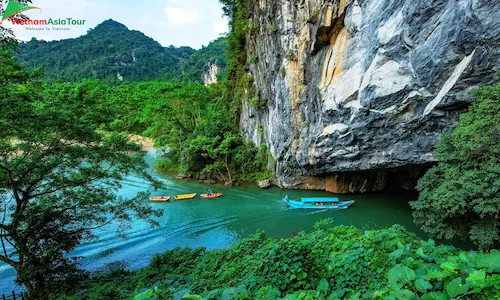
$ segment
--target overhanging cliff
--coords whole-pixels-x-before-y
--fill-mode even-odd
[[[494,80],[499,61],[500,25],[498,1],[388,0],[360,0],[348,1],[302,0],[292,1],[248,0],[249,22],[252,26],[247,35],[247,67],[262,105],[256,106],[244,100],[241,116],[241,130],[246,138],[257,144],[266,144],[276,161],[277,184],[283,187],[324,189],[336,192],[373,191],[383,189],[395,172],[409,174],[403,185],[415,182],[422,167],[435,162],[434,150],[441,133],[454,127],[458,117],[472,100],[469,90]]]

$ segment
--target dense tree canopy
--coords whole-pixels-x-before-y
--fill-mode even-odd
[[[76,82],[86,78],[92,78],[99,79],[107,83],[121,83],[120,77],[126,82],[133,82],[162,79],[180,79],[190,81],[201,81],[203,73],[208,70],[209,63],[215,63],[222,68],[226,66],[225,50],[227,45],[225,38],[220,38],[197,51],[189,47],[163,47],[157,42],[138,31],[130,30],[122,24],[112,20],[107,20],[93,29],[89,30],[87,34],[77,38],[49,42],[33,39],[26,43],[22,43],[19,48],[20,53],[18,56],[21,63],[29,68],[43,68],[46,74],[46,78],[53,81],[58,80]]]
[[[109,130],[131,132],[147,136],[154,139],[156,146],[165,150],[157,163],[160,168],[168,171],[194,175],[205,174],[218,177],[221,181],[230,182],[237,180],[243,180],[252,181],[270,176],[267,172],[268,155],[265,147],[258,149],[251,143],[245,142],[239,134],[238,125],[235,121],[234,114],[230,112],[230,106],[226,100],[224,87],[222,83],[206,87],[199,83],[190,82],[164,81],[121,85],[112,89],[93,81],[96,88],[103,90],[102,95],[107,94],[104,109],[110,109],[115,119],[110,121]],[[80,85],[93,82],[84,81]]]
[[[17,282],[25,285],[33,298],[44,298],[47,292],[55,287],[62,288],[66,283],[85,274],[77,269],[77,262],[67,255],[84,240],[93,238],[92,229],[117,221],[124,230],[131,218],[140,218],[155,223],[151,217],[159,215],[147,205],[145,194],[126,200],[114,194],[123,177],[132,172],[149,180],[155,187],[160,186],[146,172],[147,167],[139,146],[129,143],[127,135],[102,131],[105,113],[101,95],[95,91],[95,82],[83,82],[80,86],[62,85],[47,87],[39,81],[37,75],[24,70],[10,52],[0,52],[0,164],[0,212],[3,216],[0,222],[0,260],[12,266],[17,272]]]
[[[226,37],[221,37],[216,40],[212,41],[207,47],[202,47],[202,49],[198,50],[190,56],[188,61],[184,61],[181,66],[182,72],[182,78],[188,80],[198,80],[202,78],[203,73],[207,71],[209,65],[214,64],[218,66],[223,70],[225,70],[227,66],[227,62],[226,53],[228,41]]]
[[[457,126],[453,131],[442,135],[442,139],[437,148],[437,157],[440,163],[431,169],[419,182],[418,189],[420,193],[419,200],[411,203],[414,210],[414,218],[416,223],[420,224],[423,230],[433,236],[440,239],[451,239],[457,237],[470,241],[482,248],[488,249],[500,240],[500,88],[500,84],[488,86],[475,91],[476,99],[472,104],[469,111],[461,116]]]

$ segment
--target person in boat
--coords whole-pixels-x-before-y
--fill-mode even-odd
[[[212,195],[212,191],[210,190],[208,190],[207,195],[210,196]]]
[[[285,199],[288,203],[289,199],[288,194],[287,196],[286,194]]]

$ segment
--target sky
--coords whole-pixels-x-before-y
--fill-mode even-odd
[[[33,37],[49,41],[78,37],[85,34],[89,28],[93,28],[104,21],[110,19],[120,22],[132,30],[137,30],[154,39],[164,46],[188,46],[198,49],[228,31],[227,19],[222,16],[222,7],[218,0],[86,0],[33,0],[32,5],[40,8],[41,10],[30,10],[23,13],[31,19],[63,19],[70,18],[82,20],[86,20],[85,25],[81,26],[59,26],[70,28],[69,31],[59,31],[49,30],[51,26],[40,26],[49,27],[42,31],[30,31],[25,28],[30,26],[13,25],[8,21],[4,21],[2,25],[9,28],[13,28],[17,38],[24,41],[30,41]]]

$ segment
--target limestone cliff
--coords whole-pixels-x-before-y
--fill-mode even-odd
[[[246,138],[258,145],[265,143],[276,161],[277,182],[281,187],[323,189],[335,192],[380,191],[389,184],[412,188],[424,168],[436,161],[433,152],[441,133],[454,127],[459,114],[465,110],[471,100],[470,89],[492,82],[499,67],[500,19],[498,15],[500,4],[497,0],[326,0],[248,0],[251,29],[246,38],[247,45],[248,69],[260,99],[266,104],[257,107],[246,101],[242,106],[241,129]]]
[[[210,62],[207,66],[208,67],[207,71],[202,74],[202,79],[205,86],[215,83],[217,83],[217,75],[221,72],[221,68],[215,63]]]

